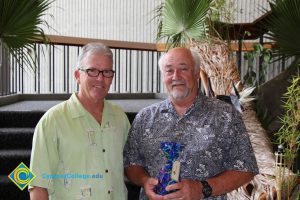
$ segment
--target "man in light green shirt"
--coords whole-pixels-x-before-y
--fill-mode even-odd
[[[96,43],[90,43],[83,47],[82,53],[79,57],[78,66],[74,74],[79,87],[79,92],[72,95],[69,100],[63,102],[52,108],[42,117],[37,126],[34,135],[30,167],[37,177],[30,183],[30,196],[31,200],[55,199],[62,200],[81,199],[102,200],[114,199],[118,200],[127,199],[127,191],[124,181],[122,152],[130,125],[125,113],[118,107],[109,102],[104,99],[107,94],[114,75],[112,68],[113,62],[111,50],[102,44]]]

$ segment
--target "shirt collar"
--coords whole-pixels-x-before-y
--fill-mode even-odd
[[[169,100],[171,99],[165,99],[167,100],[163,101],[161,106],[160,107],[160,112],[163,113],[176,113],[176,111],[171,101]],[[193,103],[188,109],[186,113],[188,113],[195,109],[196,107],[198,110],[200,109],[205,97],[204,96],[201,92],[200,92],[198,96],[195,99]]]
[[[77,93],[73,93],[68,101],[68,110],[69,108],[72,114],[72,118],[82,117],[82,116],[86,115],[88,111],[85,109],[79,100],[77,96]],[[104,114],[113,115],[115,114],[112,109],[110,104],[109,103],[105,98],[104,100],[103,117],[104,115]]]

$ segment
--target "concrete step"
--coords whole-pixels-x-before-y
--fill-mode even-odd
[[[15,127],[35,127],[38,122],[45,112],[46,111],[0,111],[0,128]],[[137,113],[135,112],[126,112],[126,114],[130,122],[131,123],[132,123]]]
[[[10,149],[31,149],[32,145],[32,139],[34,131],[34,128],[22,127],[24,128],[14,128],[8,127],[10,128],[0,128],[0,133],[1,143],[0,150],[4,150],[5,149],[9,150]]]
[[[1,111],[0,114],[0,128],[9,127],[35,127],[37,123],[42,116],[45,112],[46,111]]]

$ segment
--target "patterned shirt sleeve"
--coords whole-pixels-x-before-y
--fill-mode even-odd
[[[230,148],[228,154],[228,160],[227,158],[224,164],[226,170],[235,170],[252,172],[256,174],[258,173],[258,169],[256,161],[250,140],[245,127],[243,120],[241,116],[237,111],[233,109],[233,110],[229,116],[230,116],[227,121],[223,134],[231,137],[231,143]]]
[[[138,165],[143,166],[144,161],[144,157],[141,155],[139,151],[140,147],[140,137],[142,129],[142,124],[143,126],[142,119],[142,113],[138,113],[135,118],[129,131],[128,137],[124,149],[124,167],[127,167],[131,165]]]

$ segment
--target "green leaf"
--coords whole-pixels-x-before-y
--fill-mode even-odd
[[[263,59],[265,63],[270,63],[270,62],[272,58],[273,53],[271,49],[264,49],[263,52]]]
[[[35,64],[35,59],[31,56],[30,52],[34,52],[34,46],[33,41],[38,39],[46,41],[46,39],[43,30],[39,27],[43,26],[48,26],[47,22],[45,22],[42,18],[52,2],[47,0],[0,0],[0,45],[7,49],[12,56],[20,63],[20,59],[17,57],[22,57],[27,65],[33,68]]]
[[[285,159],[288,164],[288,167],[290,170],[298,151],[300,147],[300,132],[299,128],[300,124],[300,106],[299,102],[300,96],[300,79],[299,75],[292,78],[291,85],[287,88],[287,92],[282,96],[285,100],[283,103],[283,107],[285,112],[283,116],[279,118],[282,125],[279,130],[275,135],[277,136],[277,142],[285,146],[285,151],[284,155],[286,159]]]
[[[208,16],[212,0],[166,0],[158,10],[159,23],[157,35],[157,41],[167,37],[167,43],[169,43],[169,47],[173,46],[183,46],[187,44],[190,40],[194,40],[198,41],[203,39],[207,37],[208,28],[206,23]]]
[[[254,51],[254,52],[258,54],[259,55],[263,50],[263,46],[260,44],[255,44],[253,45]]]
[[[264,25],[270,31],[267,37],[276,42],[276,48],[273,55],[281,57],[284,56],[287,58],[295,56],[298,60],[300,57],[300,36],[299,38],[300,32],[300,0],[271,0],[271,7],[272,13],[267,19]]]

